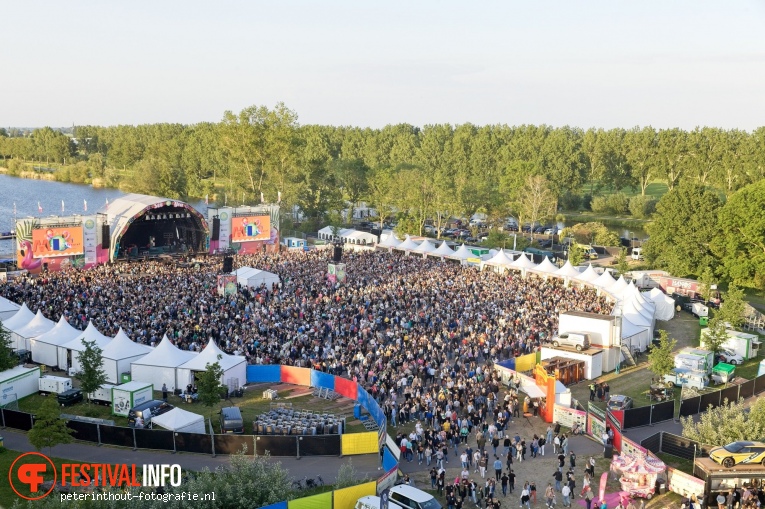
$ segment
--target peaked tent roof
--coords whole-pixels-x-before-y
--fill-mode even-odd
[[[435,251],[436,249],[434,245],[428,240],[426,239],[418,246],[413,250],[413,252],[424,253],[431,253]]]
[[[589,264],[586,270],[580,274],[577,278],[582,281],[587,282],[593,282],[600,277],[594,269],[592,265],[593,264]]]
[[[134,364],[163,367],[178,367],[198,355],[198,353],[180,349],[171,342],[165,334],[158,346],[142,358],[132,363]]]
[[[121,327],[115,336],[103,349],[102,356],[107,359],[116,360],[125,359],[147,354],[153,350],[150,347],[145,345],[139,344],[131,340],[124,332]]]
[[[533,261],[529,260],[524,253],[521,253],[519,257],[510,264],[510,266],[515,268],[522,269],[533,269],[536,265]]]
[[[628,316],[622,316],[622,323],[621,334],[622,338],[628,338],[634,336],[643,332],[649,328],[646,326],[639,326],[634,323],[630,320]]]
[[[21,307],[19,305],[5,298],[0,296],[0,317],[6,316],[11,319],[18,311]]]
[[[651,311],[655,310],[655,303],[649,298],[645,298],[637,287],[633,283],[629,287],[628,291],[632,293],[638,304],[644,308]]]
[[[45,333],[36,337],[36,341],[54,345],[62,345],[74,339],[83,332],[71,326],[63,315],[62,315],[54,327]]]
[[[513,259],[507,255],[503,249],[499,249],[494,256],[484,262],[484,263],[488,265],[503,266],[513,266]]]
[[[389,247],[394,248],[400,245],[401,241],[396,238],[394,234],[389,234],[383,241],[378,243],[377,245],[381,247]]]
[[[627,288],[628,284],[622,275],[614,284],[606,288],[611,294],[620,299],[623,291]]]
[[[465,244],[462,244],[454,253],[451,258],[462,259],[466,259],[476,257],[473,253],[466,248]]]
[[[179,367],[183,369],[187,369],[195,371],[204,371],[207,364],[211,364],[219,362],[224,371],[243,362],[246,362],[245,357],[231,355],[224,352],[218,347],[214,340],[210,340],[205,348],[197,355]],[[222,359],[217,359],[219,354]]]
[[[410,251],[415,249],[418,247],[418,243],[414,242],[410,237],[411,236],[407,235],[404,241],[395,248],[399,250]]]
[[[624,301],[622,309],[622,315],[627,318],[636,325],[647,327],[651,327],[651,320],[643,315],[635,305],[634,301],[628,299]]]
[[[95,341],[97,346],[102,349],[106,347],[112,338],[104,335],[99,331],[96,328],[90,321],[85,330],[81,332],[75,339],[60,346],[69,350],[84,351],[85,347],[82,340],[89,341]]]
[[[445,256],[449,257],[455,254],[455,251],[449,247],[445,241],[444,240],[440,246],[430,254],[440,256]]]
[[[570,261],[567,260],[563,266],[555,272],[556,275],[564,277],[577,277],[581,274],[576,268],[571,265]]]
[[[32,338],[37,337],[49,331],[55,327],[55,323],[44,316],[40,309],[30,322],[24,326],[13,331],[20,336],[26,338]]]
[[[24,302],[15,315],[14,315],[3,322],[3,326],[7,329],[13,331],[16,329],[26,326],[35,316],[29,309]]]
[[[558,268],[553,264],[547,256],[545,256],[542,262],[532,269],[532,270],[540,272],[552,274],[557,272]]]
[[[605,270],[597,279],[592,282],[593,285],[606,289],[617,282],[613,278],[608,270]]]
[[[237,283],[240,284],[249,286],[258,287],[262,284],[272,288],[274,284],[278,284],[280,280],[279,276],[270,272],[245,266],[237,269],[233,273],[237,278]]]
[[[200,430],[196,432],[204,433],[205,427],[205,420],[202,415],[187,411],[178,407],[176,407],[171,410],[160,415],[152,417],[152,425],[155,424],[169,430],[181,430],[190,426],[196,423],[196,428]]]

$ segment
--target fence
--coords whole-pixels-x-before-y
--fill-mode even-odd
[[[674,400],[671,400],[646,406],[632,408],[624,411],[622,426],[623,429],[626,429],[649,425],[668,420],[673,419],[675,404]]]
[[[709,455],[710,446],[704,445],[684,437],[663,431],[661,431],[642,440],[640,445],[655,454],[664,453],[688,460],[692,460],[699,457],[705,457]]]

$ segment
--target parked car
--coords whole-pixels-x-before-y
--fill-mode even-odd
[[[519,229],[517,224],[514,223],[512,224],[505,225],[504,229],[508,231],[514,232],[518,232]]]
[[[558,233],[557,227],[549,227],[545,229],[544,234],[547,235],[553,235]]]
[[[759,463],[765,467],[765,443],[759,442],[738,441],[719,447],[714,448],[710,451],[709,456],[715,462],[722,465],[726,468],[731,468],[738,464],[755,464]]]
[[[128,423],[129,427],[135,427],[136,419],[140,417],[143,421],[143,425],[150,428],[151,418],[163,414],[173,409],[175,406],[160,400],[151,400],[140,404],[129,410]]]
[[[608,410],[624,410],[632,408],[634,403],[632,398],[628,396],[622,395],[611,395],[607,403]]]
[[[537,234],[543,234],[546,229],[546,227],[544,226],[538,226],[534,228],[534,233]]]
[[[737,353],[733,352],[729,350],[723,350],[718,354],[719,361],[725,363],[734,365],[738,365],[743,364],[744,360],[743,356]]]
[[[578,351],[589,349],[591,343],[589,338],[589,334],[585,333],[571,332],[565,332],[553,337],[552,342],[554,347],[558,347],[562,345],[573,347]]]

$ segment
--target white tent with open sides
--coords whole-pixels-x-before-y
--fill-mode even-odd
[[[198,353],[180,349],[171,342],[165,335],[159,345],[141,359],[131,362],[131,379],[142,382],[151,383],[159,390],[165,383],[170,391],[183,390],[188,383],[186,379],[182,385],[177,382],[176,369],[199,354]]]
[[[187,411],[177,407],[165,413],[151,418],[152,427],[156,425],[175,432],[194,433],[202,434],[206,433],[205,421],[202,415]]]
[[[11,332],[11,339],[14,349],[22,348],[26,348],[25,346],[17,347],[16,344],[17,343],[16,338],[13,334],[16,330],[23,328],[31,322],[35,318],[35,314],[31,312],[24,302],[16,313],[9,318],[3,321],[3,327],[7,330]]]
[[[419,244],[411,239],[409,235],[407,235],[404,241],[394,248],[403,251],[412,251],[417,248]]]
[[[456,259],[465,260],[470,258],[474,258],[476,257],[463,243],[454,253],[451,257]]]
[[[73,340],[83,332],[71,326],[62,315],[54,327],[47,332],[30,340],[30,348],[32,355],[32,361],[50,366],[58,366],[58,347]]]
[[[150,347],[132,341],[121,328],[112,340],[103,348],[102,357],[103,358],[102,365],[106,374],[107,382],[112,383],[121,383],[120,373],[129,373],[131,369],[131,363],[140,359],[152,351]]]
[[[11,339],[14,344],[14,349],[20,349],[31,350],[31,345],[30,340],[47,332],[54,328],[55,323],[44,316],[39,309],[34,318],[25,325],[11,330]]]
[[[279,285],[280,280],[277,274],[249,267],[240,267],[233,273],[236,275],[238,284],[254,288],[258,288],[263,284],[265,284],[267,289],[272,289],[274,285]]]
[[[194,372],[202,372],[206,370],[206,365],[218,362],[223,370],[223,374],[221,383],[227,387],[232,379],[236,379],[236,388],[243,386],[246,382],[246,369],[247,363],[245,357],[232,355],[223,352],[217,345],[214,340],[210,340],[205,348],[197,355],[182,365],[177,368],[177,378],[179,387],[184,387],[188,384],[193,382],[194,378]],[[217,356],[221,356],[220,360]]]
[[[429,253],[429,256],[434,256],[443,258],[444,257],[451,257],[454,255],[455,251],[449,247],[445,241],[444,240],[440,246],[437,249],[431,253]]]
[[[58,347],[58,365],[60,369],[68,370],[72,373],[76,373],[80,371],[79,354],[86,349],[83,341],[94,341],[97,346],[103,350],[111,340],[111,338],[102,334],[90,321],[88,325],[75,339],[63,344]]]

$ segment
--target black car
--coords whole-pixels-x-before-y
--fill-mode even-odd
[[[548,227],[544,226],[538,226],[534,228],[534,233],[539,234],[543,234],[544,232]]]
[[[83,395],[81,390],[75,388],[62,392],[57,395],[57,399],[58,403],[62,406],[69,406],[74,404],[83,400]]]

